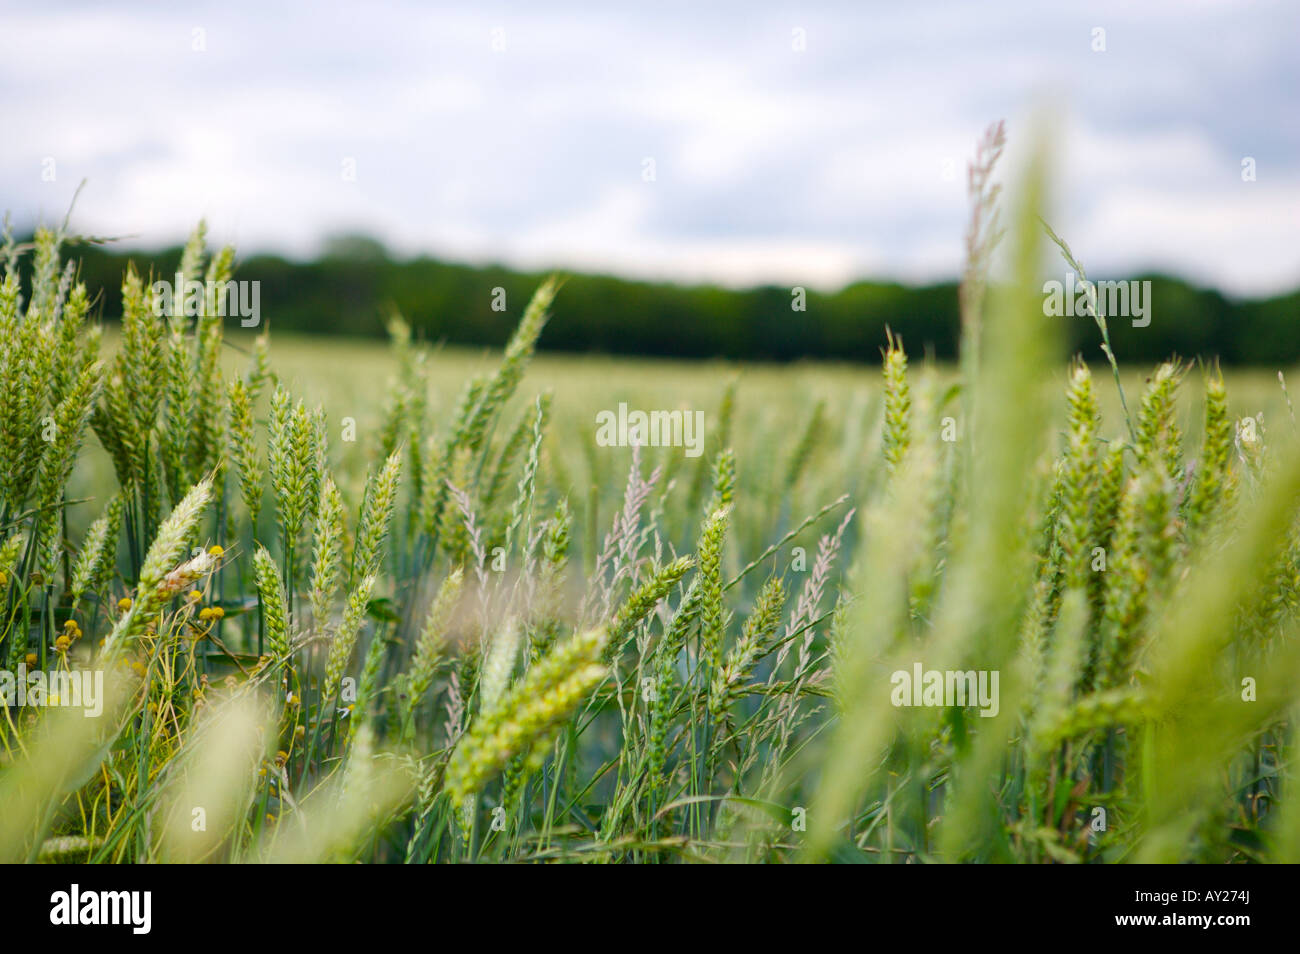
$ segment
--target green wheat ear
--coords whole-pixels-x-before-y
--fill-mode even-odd
[[[722,550],[729,522],[730,510],[725,505],[715,509],[704,525],[699,542],[700,629],[701,653],[713,672],[720,670],[723,664],[723,646],[726,621],[721,574]]]
[[[723,665],[715,671],[710,687],[708,706],[715,719],[737,697],[743,682],[750,674],[759,658],[771,649],[770,641],[781,622],[785,600],[785,593],[781,580],[773,578],[764,585],[752,613],[743,625],[740,638],[727,655]]]
[[[688,556],[679,558],[662,567],[657,568],[650,576],[628,596],[610,624],[608,646],[611,653],[615,653],[620,648],[624,637],[630,634],[671,591],[694,564],[694,559]]]
[[[264,620],[266,641],[272,656],[277,663],[288,659],[291,650],[288,606],[285,591],[279,570],[269,552],[259,544],[254,554],[255,583],[260,599]]]
[[[1234,489],[1234,477],[1230,466],[1233,447],[1233,423],[1228,414],[1226,389],[1221,375],[1217,371],[1205,381],[1204,435],[1199,464],[1195,473],[1194,482],[1186,507],[1186,532],[1189,543],[1197,542],[1203,531],[1214,523],[1222,523],[1231,508]]]
[[[1165,362],[1158,367],[1147,388],[1138,414],[1136,449],[1140,459],[1158,458],[1164,466],[1171,480],[1178,484],[1182,481],[1181,437],[1176,421],[1176,406],[1177,392],[1184,373],[1182,365],[1176,362]]]
[[[532,666],[515,685],[504,691],[495,705],[480,713],[457,746],[447,766],[444,787],[453,805],[461,805],[466,797],[476,793],[516,755],[525,755],[529,764],[539,764],[554,734],[605,675],[606,671],[599,663],[605,641],[604,631],[594,630],[577,635],[555,646]]]
[[[388,457],[379,472],[371,477],[367,484],[365,501],[358,528],[352,575],[377,573],[382,559],[382,549],[391,524],[400,480],[402,448],[396,448]]]
[[[911,431],[911,402],[907,374],[907,361],[901,338],[887,331],[887,346],[884,352],[884,427],[882,444],[884,456],[891,471],[897,468],[910,443]]]
[[[228,443],[231,456],[235,463],[240,485],[242,499],[249,515],[250,525],[255,532],[262,501],[264,470],[257,444],[253,413],[254,394],[244,380],[236,378],[230,383],[228,403]]]
[[[322,479],[321,496],[317,509],[310,598],[313,625],[318,631],[327,624],[333,599],[341,582],[345,525],[344,500],[331,475],[326,473]]]
[[[1097,436],[1099,416],[1090,373],[1086,365],[1080,360],[1074,364],[1067,396],[1069,410],[1068,441],[1060,471],[1061,489],[1059,534],[1067,585],[1074,588],[1086,584],[1090,540],[1093,523],[1094,496],[1098,464]]]
[[[206,478],[193,487],[165,519],[149,549],[140,573],[135,598],[106,638],[105,653],[110,657],[124,648],[128,640],[141,634],[149,623],[154,622],[165,605],[200,576],[212,570],[216,561],[207,551],[181,565],[177,565],[200,518],[210,500],[212,489],[211,480]]]
[[[405,704],[405,716],[408,720],[428,691],[444,652],[452,615],[463,588],[464,575],[462,568],[455,568],[443,581],[426,615],[418,636],[407,679],[407,694]]]
[[[376,580],[375,574],[370,574],[363,578],[349,596],[340,624],[333,632],[326,663],[323,697],[328,700],[332,700],[339,685],[346,667],[352,655]]]
[[[465,426],[463,443],[475,452],[480,450],[489,426],[519,385],[525,370],[534,353],[538,339],[549,316],[549,311],[559,287],[559,279],[552,277],[543,282],[536,290],[506,347],[503,361],[486,385]]]
[[[101,589],[113,567],[123,510],[122,497],[113,498],[104,512],[91,526],[87,532],[73,569],[70,590],[74,607],[78,605],[86,592],[95,592]],[[4,555],[0,551],[0,573],[6,569]]]
[[[299,400],[295,405],[285,389],[277,387],[271,399],[271,415],[269,465],[271,482],[275,492],[284,551],[291,557],[300,536],[319,499],[319,488],[322,475],[322,453],[319,421]],[[291,559],[286,559],[286,579],[293,580],[295,570]]]

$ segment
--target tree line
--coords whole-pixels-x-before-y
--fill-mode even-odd
[[[960,328],[956,282],[915,285],[863,280],[832,293],[772,286],[739,290],[703,285],[688,286],[627,280],[603,275],[567,274],[540,347],[557,351],[784,362],[805,358],[876,362],[888,327],[903,336],[910,353],[955,358]],[[335,239],[315,261],[299,262],[273,255],[256,255],[238,262],[235,279],[261,282],[262,317],[272,329],[334,335],[383,336],[387,317],[396,309],[422,340],[472,346],[499,346],[505,342],[530,294],[544,276],[503,267],[456,264],[428,258],[394,259],[373,239]],[[1176,354],[1233,364],[1286,364],[1300,359],[1300,291],[1265,299],[1241,300],[1164,275],[1138,275],[1136,280],[1150,280],[1150,323],[1142,328],[1120,317],[1110,321],[1111,341],[1120,360],[1152,363]],[[84,245],[73,249],[89,291],[98,293],[105,319],[120,317],[120,279],[129,260],[148,277],[171,280],[181,256],[179,246],[152,254],[104,245]],[[1097,328],[1087,317],[1049,317],[1065,323],[1071,348],[1099,359]]]

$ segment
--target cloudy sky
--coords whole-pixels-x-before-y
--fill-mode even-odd
[[[367,231],[400,253],[742,285],[764,281],[830,287],[861,277],[931,280],[956,274],[962,254],[965,161],[989,121],[1007,118],[1013,164],[1037,106],[1045,105],[1058,139],[1055,223],[1094,275],[1157,267],[1236,294],[1268,294],[1300,285],[1300,8],[1295,2],[831,2],[479,3],[375,2],[63,3],[45,0],[0,11],[0,202],[20,225],[61,219],[79,180],[88,179],[72,224],[82,233],[124,235],[145,249],[176,242],[203,215],[217,241],[306,257],[332,232]],[[1243,181],[1244,158],[1254,159],[1255,181]]]

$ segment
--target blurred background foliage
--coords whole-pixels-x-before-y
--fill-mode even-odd
[[[957,282],[912,286],[891,282],[862,281],[830,294],[807,290],[805,311],[792,311],[792,288],[768,286],[741,290],[632,281],[601,275],[569,274],[540,347],[550,351],[784,362],[803,358],[877,362],[887,326],[902,334],[910,352],[943,360],[955,358],[959,328]],[[396,259],[375,238],[344,234],[328,241],[317,260],[300,262],[273,255],[257,255],[238,262],[235,279],[261,281],[261,311],[269,327],[277,331],[384,337],[386,317],[396,308],[422,340],[458,345],[499,347],[506,341],[524,302],[545,275],[500,267],[455,264],[428,258]],[[1224,365],[1286,365],[1300,360],[1300,291],[1265,299],[1237,300],[1173,277],[1147,274],[1131,277],[1152,282],[1152,323],[1137,329],[1124,319],[1111,322],[1114,349],[1126,363],[1151,364],[1173,356],[1220,360]],[[155,278],[170,278],[180,260],[180,246],[151,254],[110,245],[83,244],[69,251],[82,262],[80,275],[110,321],[120,317],[120,282],[128,260],[147,270],[152,262]],[[1094,323],[1082,317],[1065,319],[1067,344],[1090,360],[1100,359]],[[493,310],[493,288],[506,290],[506,310]],[[1127,276],[1092,275],[1096,281]]]

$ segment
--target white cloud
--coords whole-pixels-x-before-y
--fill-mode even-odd
[[[1300,72],[1289,47],[1300,13],[1285,4],[1008,2],[996,9],[965,3],[666,4],[618,8],[559,3],[543,11],[521,2],[454,10],[397,0],[386,4],[203,5],[185,11],[139,3],[109,15],[92,6],[11,14],[0,37],[0,83],[6,91],[5,136],[0,141],[0,189],[20,222],[60,217],[80,177],[90,178],[74,224],[93,234],[133,234],[147,248],[179,240],[200,214],[243,248],[310,254],[329,231],[367,229],[401,252],[740,284],[764,281],[825,286],[865,277],[929,280],[958,273],[965,216],[964,162],[985,124],[1005,115],[1013,138],[1007,169],[1020,157],[1030,106],[1046,94],[1060,130],[1057,225],[1094,270],[1168,269],[1245,294],[1294,287],[1300,243],[1300,137],[1291,100]],[[1107,52],[1092,53],[1089,32],[1098,23],[1107,29]],[[1258,158],[1258,182],[1240,182],[1243,155]],[[41,161],[56,157],[59,181],[41,182]],[[658,182],[641,182],[644,157],[656,158]],[[790,49],[795,26],[807,30],[807,52]],[[344,157],[356,159],[357,181],[339,175]],[[194,28],[205,29],[206,52],[191,49]],[[496,27],[504,29],[505,52],[491,49]]]

